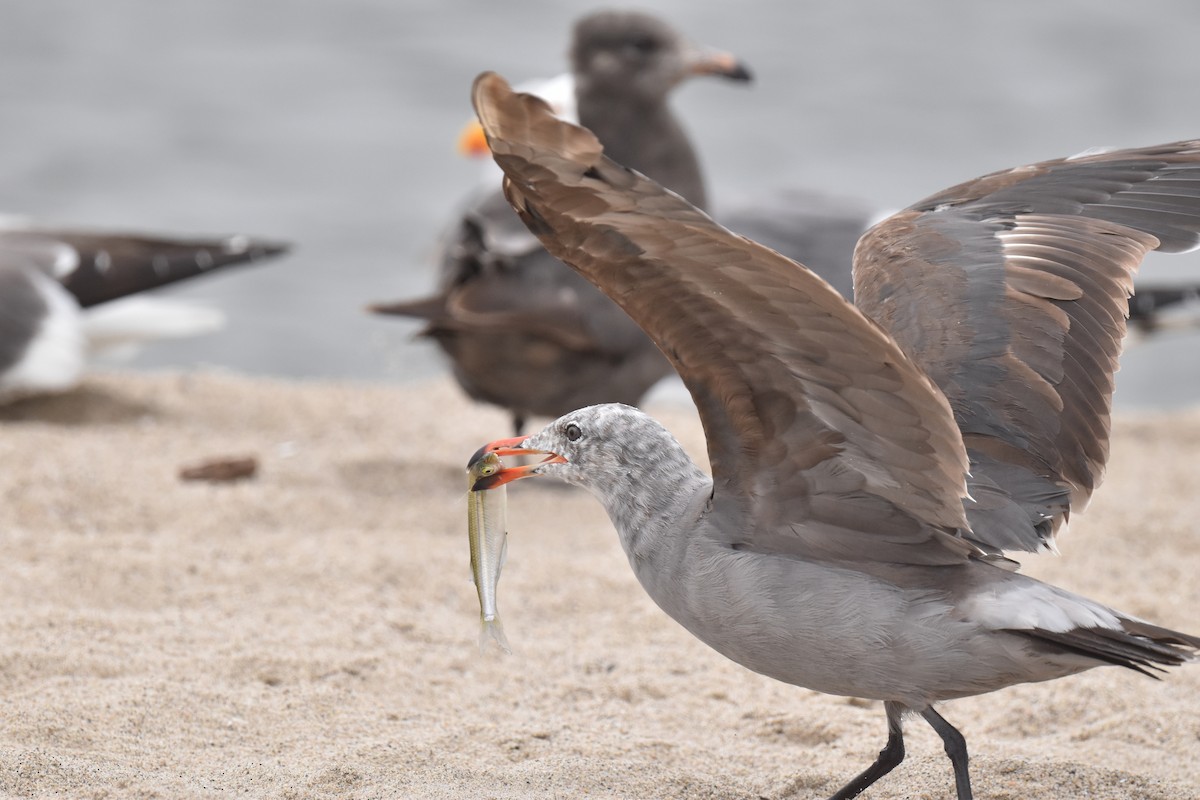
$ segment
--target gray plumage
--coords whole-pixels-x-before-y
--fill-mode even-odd
[[[487,485],[540,474],[586,486],[605,505],[640,584],[664,611],[716,651],[757,672],[811,689],[884,701],[890,737],[878,760],[833,796],[839,800],[856,796],[903,759],[902,714],[918,713],[940,734],[953,765],[959,800],[972,797],[964,738],[933,709],[940,702],[1113,664],[1148,673],[1194,660],[1200,638],[1148,623],[1016,572],[1002,551],[1046,545],[1072,508],[1080,509],[1099,482],[1107,455],[1109,405],[1133,271],[1147,251],[1192,249],[1200,238],[1200,140],[1049,162],[976,179],[914,206],[875,227],[859,244],[855,258],[856,309],[811,271],[727,231],[686,202],[612,161],[589,132],[556,120],[536,98],[513,94],[498,76],[486,74],[476,81],[474,100],[514,208],[549,249],[614,297],[663,348],[692,394],[705,430],[713,477],[706,477],[661,425],[627,405],[598,405],[567,414],[530,438],[498,441],[479,453],[554,455],[539,464],[500,470]]]

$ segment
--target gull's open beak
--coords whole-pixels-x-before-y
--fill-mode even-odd
[[[747,66],[730,53],[702,48],[692,51],[687,61],[687,74],[694,76],[714,75],[737,81],[749,82],[753,79],[753,75]]]
[[[492,489],[519,479],[536,476],[538,468],[546,464],[555,463],[568,463],[565,458],[551,451],[522,447],[529,437],[522,436],[494,441],[481,447],[471,458],[468,463],[468,470],[480,460],[490,454],[494,454],[500,457],[511,456],[544,454],[546,458],[536,464],[514,467],[504,467],[489,475],[477,479],[470,490],[477,491]]]

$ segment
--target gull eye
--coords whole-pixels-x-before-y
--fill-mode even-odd
[[[569,423],[565,429],[565,435],[568,440],[573,442],[576,441],[582,437],[583,433],[580,427],[574,423]]]
[[[631,51],[639,55],[644,56],[652,54],[659,48],[659,44],[657,40],[651,36],[646,35],[644,36],[639,36],[629,41],[627,45]]]

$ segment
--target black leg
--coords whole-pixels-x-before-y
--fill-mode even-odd
[[[517,411],[513,416],[514,436],[521,436],[526,422],[525,414]]]
[[[904,708],[901,704],[888,701],[884,704],[887,717],[889,734],[887,743],[873,764],[834,794],[829,800],[849,800],[856,797],[876,781],[891,771],[903,761],[905,754],[902,732],[901,714]]]
[[[961,733],[930,707],[921,712],[922,717],[930,724],[943,740],[946,753],[950,759],[954,768],[957,796],[957,800],[972,800],[973,796],[968,769],[968,757],[965,739]]]

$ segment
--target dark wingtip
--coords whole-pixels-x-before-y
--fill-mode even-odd
[[[271,256],[287,254],[292,252],[295,248],[295,244],[291,242],[286,242],[279,241],[275,242],[256,242],[252,248],[253,252],[260,256]]]
[[[226,252],[231,256],[242,255],[249,261],[257,261],[262,259],[273,258],[291,253],[295,247],[294,243],[284,241],[262,240],[242,235],[227,238],[225,246]]]

